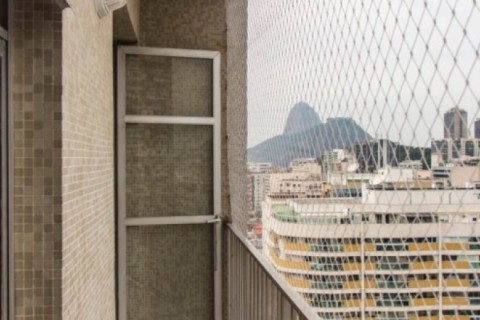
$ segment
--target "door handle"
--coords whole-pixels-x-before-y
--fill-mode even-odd
[[[216,216],[213,216],[215,217],[209,220],[207,220],[207,223],[212,223],[210,224],[217,223],[218,223],[222,221],[220,217]]]

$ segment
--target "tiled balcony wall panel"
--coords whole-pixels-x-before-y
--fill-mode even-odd
[[[62,140],[62,172],[63,258],[62,277],[63,319],[115,319],[115,250],[114,197],[114,150],[113,121],[114,117],[113,96],[113,76],[112,15],[99,20],[93,1],[75,0],[71,1],[72,9],[66,9],[63,13],[63,61]]]
[[[10,107],[13,113],[13,212],[12,210],[14,257],[14,308],[12,312],[16,319],[61,319],[61,262],[62,240],[61,197],[61,92],[62,72],[61,68],[62,52],[62,17],[61,12],[54,0],[16,0],[10,2],[13,7],[12,25],[10,32],[10,44],[12,48],[12,58],[10,62],[12,79],[11,87],[13,100]]]
[[[222,55],[222,88],[221,92],[222,98],[222,160],[222,198],[223,210],[225,214],[229,212],[228,183],[227,161],[226,117],[226,62],[227,42],[226,0],[214,0],[206,2],[201,2],[193,0],[184,0],[180,1],[172,0],[141,0],[140,5],[139,46],[210,50],[219,51]]]

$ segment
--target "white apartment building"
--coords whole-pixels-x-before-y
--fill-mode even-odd
[[[269,195],[272,197],[295,198],[318,198],[325,195],[325,188],[326,182],[323,181],[322,168],[318,163],[314,162],[297,163],[293,162],[294,165],[291,167],[289,172],[270,173],[270,190]]]
[[[480,319],[480,204],[480,189],[442,190],[433,189],[413,190],[379,190],[364,188],[362,198],[338,199],[269,199],[263,206],[264,252],[275,267],[285,278],[315,309],[322,319],[395,319],[424,320],[431,319]]]

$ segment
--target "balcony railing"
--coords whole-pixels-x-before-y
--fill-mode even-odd
[[[247,241],[235,226],[229,226],[227,231],[228,279],[228,315],[230,320],[317,320],[318,316],[308,303],[303,299],[273,267],[265,258],[260,251]]]

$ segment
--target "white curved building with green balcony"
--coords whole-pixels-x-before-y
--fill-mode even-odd
[[[307,301],[323,319],[398,319],[419,320],[436,319],[453,320],[480,319],[480,213],[478,209],[480,190],[470,189],[416,189],[376,190],[364,187],[362,198],[350,199],[335,199],[331,198],[296,200],[291,199],[275,200],[269,197],[264,203],[263,211],[264,239],[264,252],[276,268],[285,278]]]

